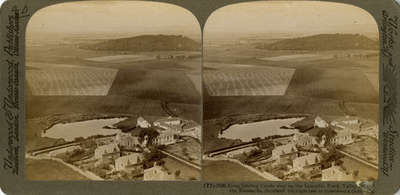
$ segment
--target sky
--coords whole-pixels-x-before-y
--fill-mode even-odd
[[[41,9],[34,14],[28,24],[28,32],[37,33],[104,33],[160,33],[170,32],[185,33],[200,33],[200,27],[194,16],[186,9],[171,4],[151,2],[133,1],[88,1],[84,2],[77,2],[63,3],[49,6]]]
[[[208,19],[205,26],[205,38],[215,36],[222,36],[229,34],[283,33],[300,34],[339,33],[377,33],[378,29],[372,16],[367,12],[357,7],[345,4],[313,1],[259,1],[254,2],[234,4],[217,9]],[[58,4],[43,8],[35,13],[28,24],[28,33],[79,33],[96,33],[163,34],[176,34],[191,35],[200,33],[200,28],[197,20],[189,11],[181,7],[165,3],[134,1],[85,1]]]
[[[331,33],[377,33],[378,31],[376,23],[372,16],[366,11],[360,8],[351,5],[336,3],[309,1],[268,1],[259,1],[261,2],[240,3],[223,7],[212,13],[206,22],[204,36],[211,35],[235,32],[238,34],[242,33],[293,33],[308,34]]]

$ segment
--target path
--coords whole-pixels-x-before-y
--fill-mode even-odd
[[[342,154],[344,154],[346,156],[350,157],[350,158],[360,162],[364,164],[373,168],[378,169],[378,166],[372,163],[358,157],[346,152],[339,149],[335,149]]]
[[[172,158],[192,167],[196,169],[201,170],[201,169],[200,165],[198,165],[194,163],[180,157],[176,155],[171,153],[164,150],[158,150],[162,153]]]

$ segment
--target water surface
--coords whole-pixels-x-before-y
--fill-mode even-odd
[[[121,131],[118,129],[108,129],[103,127],[110,126],[126,119],[127,118],[110,118],[108,119],[98,119],[67,123],[57,124],[46,130],[46,132],[41,136],[44,137],[58,139],[62,138],[66,141],[73,141],[75,138],[80,137],[86,138],[95,135],[108,135],[115,134]]]
[[[254,138],[258,137],[262,138],[275,135],[290,135],[298,131],[295,129],[284,129],[280,128],[284,126],[289,126],[295,122],[304,119],[301,117],[297,118],[276,119],[257,122],[242,124],[236,124],[231,126],[227,129],[223,131],[223,133],[219,135],[220,138],[235,139],[239,139],[245,142],[251,141],[253,137]]]

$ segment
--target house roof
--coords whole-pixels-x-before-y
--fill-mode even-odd
[[[310,154],[303,156],[299,157],[293,161],[296,161],[297,163],[301,163],[305,165],[311,165],[318,164],[320,162],[321,158],[320,154],[318,153],[311,153]]]
[[[116,159],[116,161],[127,161],[133,159],[139,158],[143,156],[142,154],[138,153],[134,153],[124,156],[122,156]]]
[[[331,137],[333,137],[337,134],[336,133],[333,129],[328,127],[329,128],[321,128],[315,127],[305,132],[311,136],[318,137],[322,137],[324,134],[327,138]]]
[[[170,130],[162,130],[158,131],[159,133],[160,134],[156,137],[158,137],[168,136],[175,135],[175,132]]]
[[[167,122],[179,120],[183,120],[181,118],[175,117],[163,117],[165,118],[161,118],[155,121],[156,122],[164,123]]]
[[[115,150],[119,151],[119,148],[117,144],[115,143],[111,143],[109,144],[100,146],[95,149],[98,150],[102,150],[113,149],[117,149]]]
[[[306,133],[302,133],[298,132],[300,133],[295,133],[294,136],[301,138],[311,138],[312,136],[310,134]]]
[[[326,121],[320,117],[321,116],[316,116],[314,120],[319,121]]]
[[[148,122],[141,116],[140,115],[137,119],[137,121],[142,122]]]
[[[333,166],[332,166],[325,170],[332,170],[336,173],[342,173],[348,175],[351,173],[347,171],[343,166],[339,165],[335,165]]]
[[[347,116],[337,118],[335,121],[340,122],[345,121],[356,120],[360,120],[360,118],[353,116],[351,116],[347,115]]]
[[[185,124],[181,127],[184,129],[187,129],[197,127],[201,126],[200,125],[193,121],[191,121],[184,123]]]

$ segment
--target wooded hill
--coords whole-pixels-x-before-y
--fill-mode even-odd
[[[261,43],[256,46],[257,49],[280,50],[337,50],[356,49],[375,50],[379,49],[379,45],[378,41],[373,40],[363,35],[357,34],[320,34],[318,35],[308,36],[304,37],[288,39],[281,40],[270,44]]]
[[[201,49],[201,45],[195,41],[187,37],[180,35],[142,35],[138,36],[126,38],[122,38],[109,40],[93,44],[80,46],[84,49],[97,50],[104,50],[127,51],[138,51],[136,52],[145,51],[198,51]]]

